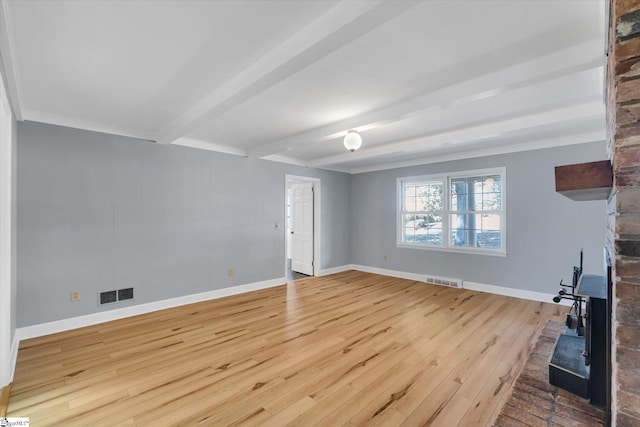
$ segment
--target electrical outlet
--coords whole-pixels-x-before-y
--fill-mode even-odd
[[[384,255],[384,261],[388,261],[388,256],[386,255]]]
[[[233,268],[229,268],[228,271],[228,275],[229,277],[233,277],[235,273],[235,270]]]
[[[80,299],[80,292],[76,290],[77,291],[71,291],[70,295],[70,299],[72,302],[79,301]]]
[[[276,222],[274,226],[275,230],[278,230],[280,228],[279,223]]]

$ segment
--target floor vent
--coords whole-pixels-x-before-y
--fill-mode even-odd
[[[463,283],[462,279],[457,279],[440,277],[436,276],[427,275],[425,281],[428,283],[445,286],[457,288],[463,288]]]
[[[133,299],[134,295],[133,288],[123,288],[125,289],[106,291],[99,293],[99,305],[114,303],[120,301]]]

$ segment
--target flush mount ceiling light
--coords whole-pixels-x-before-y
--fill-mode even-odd
[[[345,148],[352,152],[356,151],[360,147],[362,143],[362,139],[358,131],[354,130],[349,130],[343,141]]]

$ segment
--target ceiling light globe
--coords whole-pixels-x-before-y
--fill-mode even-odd
[[[355,130],[349,130],[346,135],[344,139],[344,145],[348,150],[352,152],[356,151],[360,147],[362,143],[362,139],[359,133]]]

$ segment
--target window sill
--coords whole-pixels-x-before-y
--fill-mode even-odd
[[[493,250],[474,248],[450,247],[441,247],[429,245],[414,244],[402,243],[397,243],[397,247],[411,249],[428,250],[442,252],[448,252],[469,254],[490,256],[507,257],[507,252],[503,250]]]

